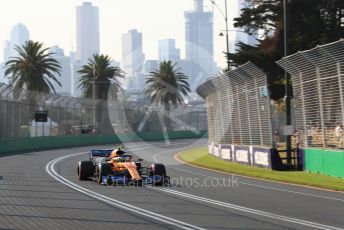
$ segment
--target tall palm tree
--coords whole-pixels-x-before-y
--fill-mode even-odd
[[[52,92],[56,92],[53,85],[51,81],[53,81],[61,87],[61,83],[57,80],[57,75],[60,76],[61,71],[61,67],[58,61],[51,57],[51,53],[47,52],[49,48],[43,48],[43,43],[35,42],[30,40],[26,42],[23,46],[16,46],[15,48],[18,53],[17,57],[11,57],[10,60],[5,63],[5,76],[12,79],[15,89],[22,89],[25,85],[28,90],[42,92],[47,93]]]
[[[96,128],[103,133],[111,133],[112,131],[107,109],[106,102],[108,98],[108,92],[111,84],[113,90],[115,90],[114,94],[117,98],[123,90],[119,81],[118,78],[124,78],[124,72],[119,68],[111,66],[111,58],[107,55],[100,55],[96,54],[91,57],[86,65],[82,66],[81,70],[77,71],[82,75],[79,81],[78,89],[80,87],[85,97],[89,98],[100,99],[100,100],[97,104],[95,117],[96,121],[95,128]]]
[[[52,53],[47,52],[49,48],[43,48],[43,43],[31,41],[24,42],[26,43],[22,46],[16,46],[17,55],[15,57],[11,57],[5,64],[5,76],[13,82],[14,86],[14,96],[19,98],[21,89],[25,88],[30,91],[48,93],[52,92],[56,93],[55,89],[52,83],[53,82],[57,83],[60,87],[61,85],[57,78],[61,72],[61,67],[58,61],[51,57]],[[35,107],[39,106],[39,94],[35,93],[31,93],[23,100],[27,100],[28,107],[27,108],[28,119],[31,120],[34,116]]]
[[[118,78],[124,78],[124,72],[119,68],[111,66],[111,58],[107,55],[100,55],[96,54],[91,58],[89,59],[88,64],[82,66],[81,70],[77,71],[82,75],[79,81],[78,89],[80,87],[85,97],[89,98],[93,98],[93,95],[95,96],[95,99],[107,100],[109,88],[111,84],[116,91],[117,94],[123,90],[119,81],[118,82]],[[95,90],[94,95],[93,93],[93,89]]]
[[[152,104],[162,105],[167,113],[167,126],[169,129],[169,114],[172,106],[176,106],[184,103],[184,98],[191,92],[190,87],[188,81],[187,82],[188,77],[184,73],[180,72],[180,68],[177,68],[176,63],[172,63],[171,61],[163,61],[157,70],[150,72],[146,81],[145,95],[149,97]]]

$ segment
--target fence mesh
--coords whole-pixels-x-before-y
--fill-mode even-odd
[[[205,99],[207,107],[208,119],[208,129],[210,141],[221,144],[229,144],[263,146],[272,146],[272,135],[270,107],[270,101],[267,89],[267,84],[266,75],[252,63],[246,63],[238,68],[220,76],[208,80],[197,89],[198,94]]]
[[[202,130],[207,130],[207,117],[204,102],[195,101],[173,108],[167,115],[165,110],[161,107],[151,106],[148,100],[138,101],[131,101],[127,99],[114,101],[113,97],[106,101],[83,98],[78,98],[33,92],[26,90],[16,90],[11,86],[0,83],[0,138],[32,137],[41,136],[61,136],[91,134],[107,134],[137,132],[177,130],[190,130],[196,133]],[[36,123],[34,117],[35,111],[48,111],[48,121]]]
[[[277,62],[284,69],[291,74],[292,82],[294,93],[294,105],[296,116],[296,132],[297,140],[300,145],[305,147],[344,148],[343,122],[344,124],[344,97],[343,93],[344,81],[344,39],[336,42],[320,46],[310,50],[296,53]]]

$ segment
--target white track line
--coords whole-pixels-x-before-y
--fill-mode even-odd
[[[56,163],[67,158],[73,157],[79,155],[84,154],[84,152],[80,152],[82,153],[77,153],[57,158],[49,162],[46,166],[46,172],[55,179],[65,185],[79,192],[96,199],[106,203],[125,210],[156,220],[160,222],[184,229],[191,230],[195,229],[200,230],[205,230],[197,226],[186,223],[178,220],[149,211],[120,201],[100,194],[82,187],[68,180],[60,175],[55,171],[54,167]],[[153,148],[151,146],[146,148]],[[144,149],[143,147],[139,149]],[[131,150],[136,150],[135,148]]]
[[[238,184],[241,184],[249,186],[258,187],[260,188],[272,190],[284,192],[296,194],[300,195],[313,197],[337,201],[344,202],[344,200],[342,199],[324,196],[311,194],[307,193],[299,192],[290,190],[275,188],[267,186],[260,185],[249,183],[237,181]],[[212,178],[216,179],[220,179],[222,178],[216,177],[215,177],[199,173],[196,173],[188,170],[177,168],[171,168],[180,171],[185,172],[196,175],[204,177]],[[238,177],[240,177],[240,175],[231,174]],[[273,182],[271,181],[271,183],[275,183]]]
[[[294,191],[290,190],[282,189],[266,186],[243,182],[238,181],[237,183],[240,184],[256,187],[264,189],[272,190],[289,193],[301,195],[306,196],[319,198],[337,201],[344,202],[344,199],[337,198],[325,196],[318,195],[301,192]],[[220,179],[222,179],[221,178],[193,172],[188,170],[182,169],[175,167],[169,167],[175,170],[186,172],[191,174],[209,178]],[[158,162],[157,158],[158,156],[166,154],[166,152],[164,153],[158,153],[154,155],[153,156],[153,160],[156,162]],[[237,176],[239,179],[240,175],[235,174],[225,173],[225,174]],[[270,181],[268,182],[275,183],[277,182]],[[205,170],[207,169],[203,169],[201,170]],[[253,177],[252,180],[254,180]],[[292,186],[292,185],[293,184],[289,185]]]
[[[267,218],[279,220],[296,224],[314,228],[316,229],[329,230],[344,230],[341,228],[339,228],[331,226],[320,224],[313,222],[303,220],[284,216],[271,213],[253,209],[240,206],[215,200],[210,199],[190,194],[177,191],[170,189],[164,189],[153,187],[148,187],[148,188],[179,196],[207,203],[214,205],[225,207],[231,209],[237,210],[243,212],[250,213],[255,215],[262,216]]]

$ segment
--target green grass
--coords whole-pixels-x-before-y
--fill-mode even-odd
[[[315,187],[339,191],[344,191],[344,179],[337,178],[323,175],[319,174],[313,174],[305,172],[295,171],[274,171],[267,169],[249,166],[231,162],[221,160],[209,154],[208,153],[208,147],[203,147],[182,152],[178,158],[183,161],[193,165],[235,174],[270,180],[275,181],[284,182]]]

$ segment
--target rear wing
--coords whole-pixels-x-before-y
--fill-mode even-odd
[[[89,155],[90,157],[91,160],[94,157],[109,157],[111,154],[113,150],[91,150]]]

